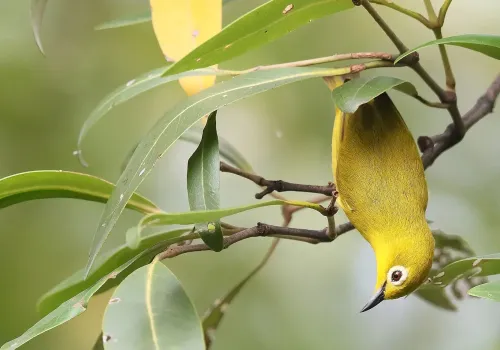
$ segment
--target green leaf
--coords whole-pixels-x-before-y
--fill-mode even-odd
[[[289,33],[294,30],[315,20],[353,7],[352,0],[275,0],[269,1],[244,15],[227,26],[219,33],[192,51],[164,72],[169,75],[203,67],[207,67],[236,57],[254,48],[261,46],[277,39]]]
[[[500,302],[500,281],[494,281],[496,282],[492,282],[484,284],[479,285],[471,289],[470,289],[468,293],[473,296],[490,299],[494,301]]]
[[[149,10],[148,12],[139,15],[135,15],[131,17],[127,17],[113,20],[97,25],[94,29],[96,30],[100,30],[120,28],[128,26],[146,23],[151,21],[151,14]]]
[[[312,68],[291,68],[262,71],[257,71],[239,76],[227,81],[219,83],[195,95],[188,97],[163,116],[153,127],[148,134],[139,144],[125,170],[120,177],[116,188],[104,210],[93,241],[86,270],[88,274],[98,253],[111,230],[117,221],[124,207],[124,203],[138,187],[153,168],[157,161],[179,138],[183,133],[195,124],[205,115],[222,107],[247,97],[287,84],[315,77],[345,74],[348,69],[344,68],[334,69]]]
[[[412,92],[415,88],[408,82],[397,78],[385,76],[378,76],[373,78],[359,78],[351,80],[340,86],[332,91],[332,96],[338,108],[347,113],[353,113],[357,110],[359,106],[368,102],[385,92],[398,86],[400,91],[407,93]]]
[[[122,282],[115,291],[106,309],[103,322],[104,345],[106,350],[169,349],[183,349],[202,350],[206,348],[201,324],[195,308],[179,281],[171,271],[161,263],[156,261],[135,271]]]
[[[228,141],[219,135],[219,148],[220,156],[225,160],[231,163],[236,167],[243,171],[252,173],[253,169],[250,164],[240,152]],[[190,143],[199,144],[201,140],[202,134],[202,129],[198,128],[192,128],[184,133],[179,139]]]
[[[468,34],[464,35],[461,35],[444,38],[428,42],[406,52],[398,57],[395,61],[396,63],[410,54],[423,48],[434,45],[445,44],[463,47],[471,50],[476,51],[496,59],[500,59],[500,36],[495,35],[473,34]]]
[[[6,177],[0,180],[0,208],[4,208],[19,203],[36,199],[57,198],[69,198],[80,199],[97,202],[105,203],[109,197],[114,187],[112,183],[97,177],[85,174],[66,171],[49,170],[45,171],[36,171],[21,173]],[[161,211],[157,206],[147,199],[137,194],[133,194],[131,198],[126,202],[126,207],[144,214]]]
[[[199,211],[192,211],[180,213],[161,213],[144,216],[139,225],[139,232],[146,227],[162,226],[175,224],[184,225],[195,224],[201,222],[211,222],[216,221],[224,217],[230,216],[258,208],[269,206],[280,206],[285,204],[307,208],[322,212],[323,208],[319,204],[308,202],[286,200],[273,200],[265,202],[259,202],[254,204],[243,206],[213,210]]]
[[[140,242],[138,249],[132,250],[125,244],[102,256],[96,262],[94,272],[86,279],[84,279],[84,269],[79,270],[71,276],[60,283],[42,296],[38,302],[38,310],[44,315],[55,309],[60,304],[64,301],[94,285],[103,276],[107,275],[112,272],[115,268],[122,265],[136,256],[138,252],[147,250],[159,243],[163,243],[164,250],[170,245],[181,241],[182,235],[191,229],[179,229],[173,231],[157,233],[144,237]],[[151,252],[138,259],[122,273],[116,278],[108,281],[97,293],[102,293],[117,285],[127,276],[136,269],[147,264],[154,258],[155,252]]]
[[[81,165],[88,166],[82,155],[82,144],[85,137],[91,128],[98,122],[113,108],[133,98],[138,95],[170,82],[175,81],[182,77],[191,76],[222,75],[230,75],[230,72],[210,69],[205,69],[186,72],[179,74],[166,77],[161,77],[162,72],[164,72],[165,68],[158,68],[129,81],[116,89],[101,100],[98,105],[91,113],[84,123],[82,127],[78,138],[77,149],[74,153],[79,156]]]
[[[450,288],[452,293],[447,293],[447,290],[440,284],[432,284],[432,282],[439,279],[439,274],[442,268],[454,261],[469,257],[474,255],[474,251],[469,246],[465,240],[459,236],[447,234],[438,229],[432,231],[435,241],[435,252],[433,262],[434,267],[431,271],[427,283],[421,286],[415,293],[416,296],[435,306],[451,311],[456,311],[457,307],[454,303],[452,296],[459,300],[465,298],[467,289],[462,290],[461,285],[475,285],[479,282],[473,279],[456,278],[451,284]]]
[[[500,274],[500,254],[493,254],[477,257],[471,257],[452,262],[439,271],[435,278],[433,278],[430,284],[433,286],[442,287],[449,285],[458,279],[465,278],[469,279],[474,277],[489,276]]]
[[[43,18],[48,0],[31,0],[31,22],[32,28],[36,43],[41,53],[45,55],[40,34]]]
[[[70,299],[64,302],[52,312],[43,318],[19,337],[3,345],[0,350],[9,349],[15,349],[19,347],[34,338],[48,331],[65,323],[79,315],[85,311],[90,299],[108,280],[116,278],[120,273],[128,268],[136,261],[149,253],[153,252],[157,254],[161,251],[157,246],[140,254],[128,261],[94,283],[87,289],[84,290]]]
[[[188,161],[187,182],[188,197],[191,211],[219,209],[220,204],[220,164],[218,139],[216,125],[216,112],[213,112],[208,118],[200,144]],[[223,250],[223,236],[220,221],[197,223],[195,226],[195,230],[200,232],[200,235],[205,244],[213,250],[217,252]]]

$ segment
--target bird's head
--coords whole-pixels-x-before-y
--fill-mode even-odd
[[[377,280],[374,294],[370,300],[360,312],[366,311],[374,307],[384,300],[395,299],[408,295],[417,289],[427,278],[432,265],[435,242],[431,232],[426,224],[418,234],[410,235],[401,235],[390,242],[371,242],[375,252],[377,263]]]

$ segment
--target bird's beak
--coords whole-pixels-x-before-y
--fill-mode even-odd
[[[384,282],[384,283],[380,289],[373,296],[363,308],[361,311],[362,312],[368,311],[383,301],[385,297],[385,293],[386,283],[388,282]]]

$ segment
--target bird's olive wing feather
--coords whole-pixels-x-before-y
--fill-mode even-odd
[[[405,123],[386,92],[368,103],[361,106],[354,114],[344,115],[341,121],[335,123],[334,143],[336,151],[336,185],[346,214],[360,232],[370,230],[382,231],[388,226],[404,228],[410,226],[408,220],[419,219],[424,214],[427,203],[427,190],[423,166],[415,142]]]

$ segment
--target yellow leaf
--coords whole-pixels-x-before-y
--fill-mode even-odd
[[[166,58],[177,61],[194,49],[222,30],[222,0],[150,0],[153,27],[160,47]],[[213,85],[215,81],[215,76],[206,76],[204,77],[189,77],[180,79],[180,84],[188,95],[193,95]]]

